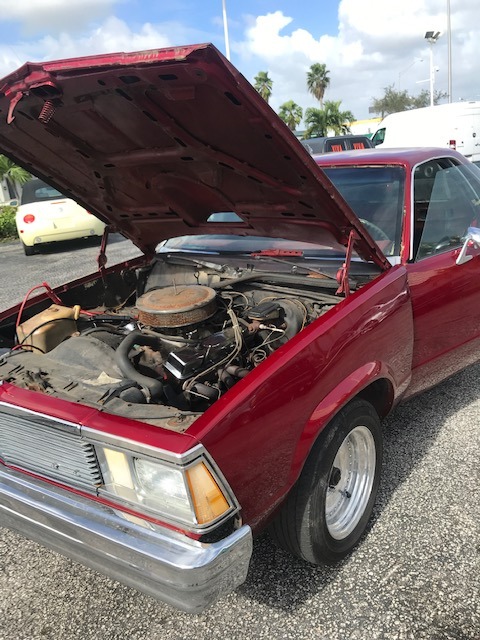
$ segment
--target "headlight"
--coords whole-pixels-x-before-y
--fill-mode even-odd
[[[145,505],[164,512],[175,512],[179,517],[192,520],[192,507],[187,490],[183,473],[178,469],[166,467],[160,463],[140,458],[134,458],[134,465],[139,491]]]
[[[116,500],[140,513],[145,513],[166,521],[185,526],[194,531],[204,531],[208,530],[237,511],[238,507],[226,482],[208,459],[203,447],[199,446],[175,462],[167,461],[151,457],[141,456],[136,453],[96,444],[96,449],[104,480],[104,487],[98,492],[105,497],[114,496]]]

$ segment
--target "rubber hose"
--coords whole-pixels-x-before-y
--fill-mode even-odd
[[[128,357],[130,351],[135,344],[158,347],[158,339],[153,336],[143,334],[142,332],[136,330],[129,333],[120,344],[115,353],[115,359],[117,364],[122,372],[127,378],[135,381],[141,386],[145,387],[149,390],[151,397],[155,399],[159,397],[163,394],[163,385],[161,381],[149,377],[142,374],[137,371]]]

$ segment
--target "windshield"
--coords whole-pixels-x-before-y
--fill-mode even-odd
[[[215,235],[196,235],[173,238],[161,243],[157,250],[162,251],[187,251],[216,254],[221,253],[254,253],[271,250],[282,252],[300,252],[305,255],[333,258],[344,258],[345,250],[342,245],[333,243],[323,244],[310,243],[294,241],[281,238],[253,236],[242,236],[227,234],[217,234]],[[234,223],[242,220],[235,212],[218,212],[210,215],[207,222],[216,223]]]
[[[372,237],[386,256],[398,256],[400,252],[401,229],[403,214],[405,171],[403,167],[395,166],[349,166],[321,167],[355,213],[359,217]]]
[[[340,245],[326,246],[302,242],[296,242],[281,238],[226,235],[196,235],[194,236],[186,236],[170,239],[160,244],[158,250],[179,251],[188,251],[204,253],[254,253],[271,250],[281,252],[300,252],[305,255],[318,256],[329,258],[343,258],[346,250]]]
[[[400,252],[400,243],[404,196],[405,172],[404,167],[394,166],[356,166],[321,167],[355,213],[361,220],[372,237],[386,256],[398,256]],[[306,256],[336,259],[345,257],[345,248],[334,241],[332,236],[325,242],[325,235],[316,243],[300,242],[274,237],[243,236],[226,234],[184,236],[167,240],[158,247],[159,251],[187,251],[205,253],[253,253],[266,250],[289,251],[299,251]],[[225,231],[230,224],[242,220],[233,212],[218,212],[210,215],[208,222],[225,225]]]

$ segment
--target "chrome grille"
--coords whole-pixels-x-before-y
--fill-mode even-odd
[[[94,489],[103,482],[93,445],[81,439],[79,426],[72,423],[61,422],[40,414],[21,409],[0,402],[0,458],[8,465],[13,465],[74,487]]]

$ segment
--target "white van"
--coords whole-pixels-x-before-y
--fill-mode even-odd
[[[472,161],[480,159],[480,101],[452,103],[410,110],[387,115],[380,124],[372,139],[374,146],[393,147],[441,147],[454,148]]]

